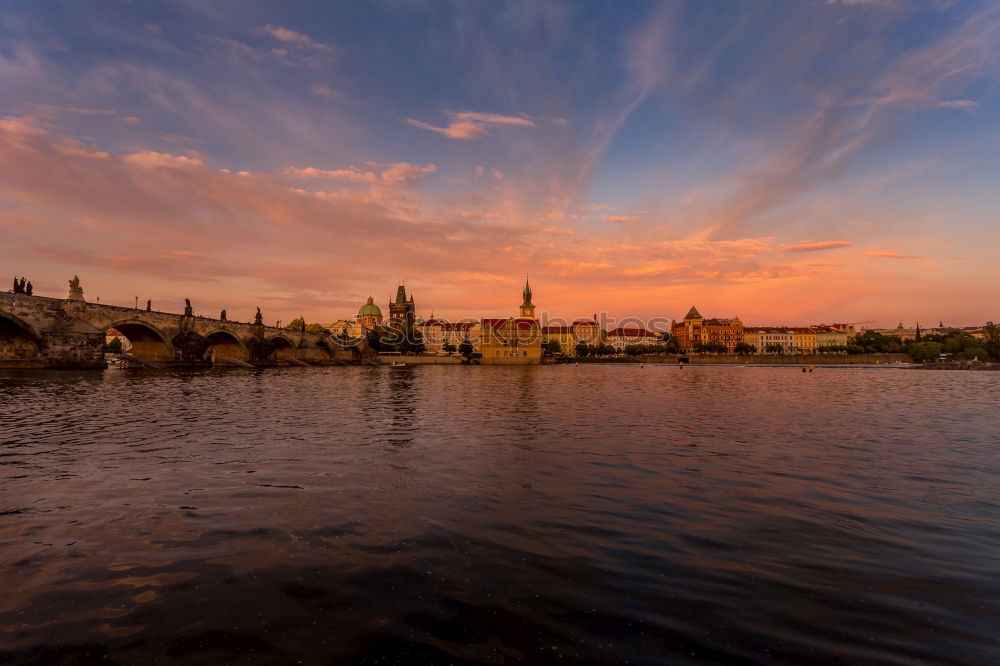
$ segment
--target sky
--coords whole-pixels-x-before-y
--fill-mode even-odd
[[[32,280],[37,294],[64,297],[68,278],[78,273],[87,299],[118,305],[153,300],[154,309],[179,311],[190,297],[198,314],[248,320],[259,304],[268,320],[332,321],[352,316],[371,294],[384,310],[400,282],[413,292],[419,314],[454,318],[515,315],[525,275],[530,275],[536,306],[549,318],[607,313],[608,319],[682,317],[693,304],[707,317],[740,317],[747,325],[852,322],[971,325],[998,318],[1000,234],[1000,3],[987,0],[586,1],[454,2],[411,0],[344,2],[0,0],[0,267]]]

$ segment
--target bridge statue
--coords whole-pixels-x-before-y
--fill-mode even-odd
[[[80,281],[79,276],[75,275],[69,282],[69,290],[68,299],[83,301],[83,291],[80,285]]]
[[[189,298],[185,298],[185,303],[184,316],[193,316],[193,309]]]
[[[33,295],[33,287],[32,282],[28,281],[24,290],[25,295]]]
[[[227,321],[227,313],[226,309],[222,309],[220,315],[220,320],[223,321]]]
[[[147,300],[146,307],[146,311],[151,311],[151,300]]]
[[[257,325],[263,325],[263,322],[261,310],[258,306],[256,312],[254,324]]]

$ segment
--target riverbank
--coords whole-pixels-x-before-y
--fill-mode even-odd
[[[681,358],[687,358],[685,365],[875,365],[909,364],[913,362],[907,354],[849,354],[777,355],[695,355],[683,356],[666,354],[657,356],[625,357],[593,357],[554,359],[558,363],[627,363],[678,364]]]

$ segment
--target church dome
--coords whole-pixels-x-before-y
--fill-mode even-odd
[[[358,316],[369,316],[382,317],[382,310],[374,303],[373,298],[369,296],[366,303],[361,307],[358,313]]]

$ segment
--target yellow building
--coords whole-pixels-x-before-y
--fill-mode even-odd
[[[595,347],[606,343],[606,335],[598,323],[596,314],[593,319],[578,319],[573,322],[571,328],[575,344],[585,343],[588,347]]]
[[[607,336],[598,323],[595,316],[594,320],[584,318],[575,320],[569,325],[561,323],[550,323],[542,328],[543,345],[547,345],[551,340],[559,343],[561,353],[568,355],[574,355],[578,344],[583,343],[591,347],[607,344]]]
[[[815,329],[806,327],[794,327],[787,329],[792,333],[793,347],[797,353],[806,354],[815,354],[817,347],[817,337]]]
[[[442,352],[445,345],[451,345],[458,349],[462,342],[467,341],[472,345],[474,352],[480,352],[481,322],[449,322],[443,319],[433,317],[419,324],[418,324],[426,350],[434,352]]]
[[[568,355],[574,354],[576,342],[573,335],[573,331],[571,326],[563,324],[550,324],[542,327],[542,339],[543,345],[547,345],[553,341],[558,342],[560,353]]]
[[[849,335],[847,330],[824,326],[813,326],[816,333],[816,347],[818,351],[822,351],[827,348],[845,347],[848,343],[848,339]]]
[[[707,345],[723,345],[731,353],[737,344],[743,341],[743,325],[738,316],[731,319],[722,319],[716,318],[704,319],[693,305],[682,321],[673,323],[672,334],[684,351],[695,351]]]
[[[481,363],[485,365],[502,364],[540,364],[542,355],[542,341],[541,328],[536,318],[530,286],[526,280],[522,304],[519,309],[519,316],[507,318],[490,318],[481,320]]]
[[[755,352],[759,354],[763,353],[762,334],[766,329],[759,327],[744,327],[743,332],[743,342],[750,345],[754,348]]]

